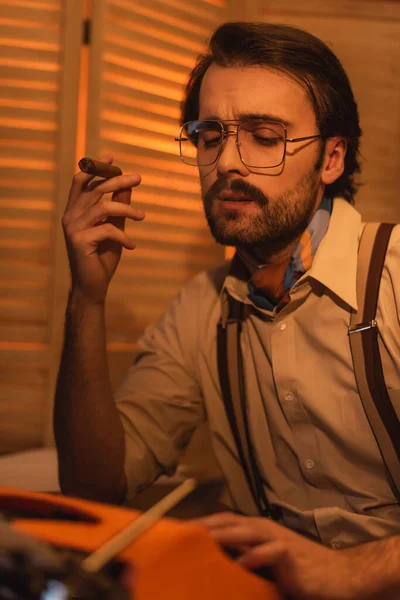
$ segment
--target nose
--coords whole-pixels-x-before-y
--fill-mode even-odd
[[[230,131],[226,133],[226,138],[220,156],[218,160],[217,169],[220,174],[224,175],[228,173],[234,173],[239,174],[244,177],[250,173],[246,166],[243,163],[240,157],[237,145],[237,138],[236,131]]]

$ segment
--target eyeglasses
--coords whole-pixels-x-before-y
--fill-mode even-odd
[[[240,122],[236,121],[199,120],[186,122],[181,128],[179,136],[174,139],[179,142],[181,160],[186,164],[194,166],[209,166],[215,163],[221,155],[228,137],[232,135],[236,135],[236,145],[242,162],[247,168],[260,169],[276,167],[282,164],[285,156],[287,143],[291,143],[311,140],[324,137],[320,134],[295,138],[287,138],[287,131],[285,125],[279,122],[260,120],[252,120]],[[236,126],[236,131],[229,131],[227,127]]]

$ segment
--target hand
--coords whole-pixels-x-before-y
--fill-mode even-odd
[[[370,597],[361,591],[366,582],[361,580],[362,563],[359,553],[352,553],[352,549],[348,550],[331,550],[308,539],[266,518],[247,517],[229,513],[221,513],[196,520],[196,523],[206,527],[213,538],[222,546],[242,553],[238,561],[246,569],[256,569],[262,567],[270,567],[280,590],[294,600],[361,600]]]
[[[72,288],[94,303],[103,303],[112,277],[118,265],[123,247],[134,250],[135,244],[124,230],[126,217],[139,222],[144,218],[144,212],[130,205],[132,187],[136,187],[140,182],[140,175],[136,174],[116,176],[107,180],[91,183],[93,176],[80,172],[74,176],[65,212],[62,220],[72,276]],[[112,155],[104,155],[100,160],[112,164]],[[111,199],[102,198],[106,193],[112,193]]]

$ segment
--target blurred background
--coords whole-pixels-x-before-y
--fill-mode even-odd
[[[127,226],[137,243],[136,251],[124,254],[110,290],[107,307],[109,355],[113,385],[117,385],[134,357],[137,339],[145,327],[155,320],[186,279],[224,259],[224,250],[216,245],[209,234],[203,218],[196,170],[181,163],[175,138],[179,130],[179,107],[187,75],[214,28],[226,20],[253,20],[281,22],[300,26],[322,38],[340,57],[349,75],[358,102],[364,134],[362,143],[363,169],[356,205],[367,220],[400,221],[400,1],[381,0],[205,0],[0,0],[0,434],[0,456],[38,448],[52,448],[52,402],[59,361],[69,277],[61,221],[71,180],[80,158],[110,152],[124,172],[141,172],[142,184],[133,194],[134,202],[147,212],[144,224]],[[203,448],[206,432],[197,434],[188,455],[204,463]]]

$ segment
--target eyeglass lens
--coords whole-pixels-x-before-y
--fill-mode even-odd
[[[282,124],[257,121],[248,121],[240,124],[237,139],[242,160],[246,165],[256,168],[272,167],[280,164],[283,160],[285,147],[285,130]],[[217,159],[226,137],[222,124],[216,121],[190,121],[183,126],[182,137],[188,137],[187,141],[181,141],[181,155],[184,162],[192,165],[205,166],[213,164]]]

